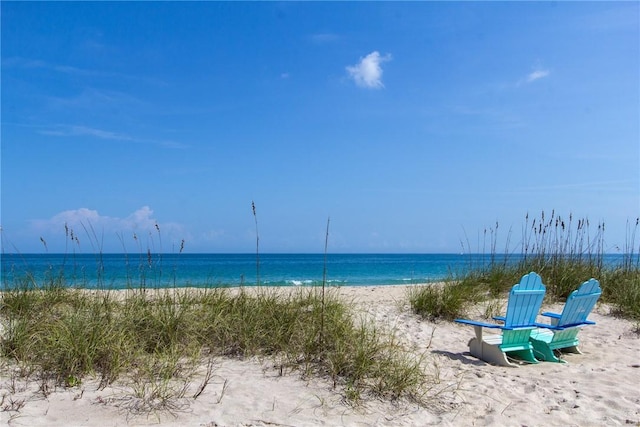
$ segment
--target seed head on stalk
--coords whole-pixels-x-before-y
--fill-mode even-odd
[[[259,240],[258,225],[255,204],[253,200],[252,199],[251,207],[252,205],[252,210],[254,218],[256,230],[256,284],[259,285],[260,283],[259,251]]]

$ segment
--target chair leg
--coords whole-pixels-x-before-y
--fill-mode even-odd
[[[470,353],[474,356],[486,362],[497,365],[512,367],[518,367],[518,365],[509,362],[506,354],[500,350],[498,346],[489,344],[476,338],[472,338],[469,343]]]
[[[518,358],[533,364],[539,363],[539,362],[535,357],[532,349],[528,349],[530,350],[521,350],[517,351],[509,352],[510,355],[514,355]]]
[[[578,354],[582,354],[577,345],[569,347],[567,347],[559,349],[561,352],[566,353]]]
[[[534,339],[530,339],[530,341],[533,346],[533,351],[535,354],[536,358],[544,361],[560,363],[566,363],[566,362],[556,357],[553,351],[546,342]]]

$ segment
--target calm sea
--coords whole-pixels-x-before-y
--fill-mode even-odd
[[[84,254],[2,254],[0,260],[3,287],[13,287],[26,278],[39,284],[51,278],[64,278],[64,284],[88,288],[171,287],[193,286],[198,287],[254,285],[258,282],[263,285],[282,286],[317,285],[322,283],[326,268],[326,280],[328,284],[346,286],[415,284],[432,282],[462,274],[472,268],[477,268],[491,261],[487,255],[470,254],[328,254],[325,261],[324,254],[259,254],[259,270],[256,254],[104,254],[100,255]],[[607,261],[614,262],[621,257],[613,255]]]

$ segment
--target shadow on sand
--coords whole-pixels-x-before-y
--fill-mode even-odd
[[[461,353],[455,353],[447,351],[439,350],[433,350],[432,353],[444,356],[450,358],[448,359],[457,360],[465,364],[478,366],[482,366],[487,365],[487,363],[472,356],[471,356],[469,352]]]

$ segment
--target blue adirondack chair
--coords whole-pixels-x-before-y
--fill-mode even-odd
[[[487,362],[505,366],[519,366],[510,362],[508,358],[515,358],[524,360],[530,363],[538,363],[533,353],[533,347],[529,339],[532,330],[536,328],[535,324],[546,290],[539,275],[534,271],[522,277],[520,283],[513,286],[510,292],[505,316],[496,319],[503,321],[503,324],[494,324],[462,319],[455,319],[456,322],[474,326],[476,336],[469,341],[470,354]],[[483,328],[500,329],[501,335],[483,335]]]
[[[546,312],[541,314],[550,318],[550,324],[537,324],[538,328],[532,331],[530,339],[532,343],[536,357],[541,360],[565,363],[565,361],[556,357],[554,350],[571,353],[581,353],[578,348],[579,342],[577,336],[582,326],[596,324],[586,319],[591,312],[601,294],[601,290],[598,280],[592,278],[584,283],[569,295],[563,310],[561,314]]]

